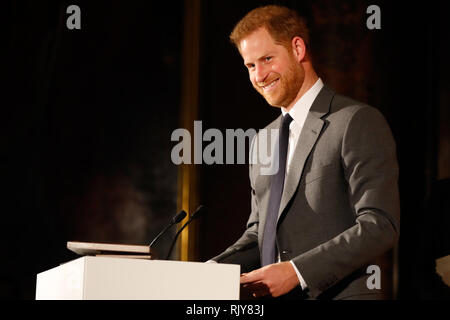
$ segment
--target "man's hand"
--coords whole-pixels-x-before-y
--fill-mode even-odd
[[[264,296],[269,295],[273,297],[277,297],[287,293],[299,285],[299,280],[295,271],[291,263],[289,262],[282,262],[280,263],[272,264],[245,274],[242,274],[240,280],[241,285],[247,290],[251,291],[254,297],[258,298]]]

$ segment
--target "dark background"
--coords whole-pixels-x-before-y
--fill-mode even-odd
[[[0,210],[2,217],[2,255],[0,279],[0,297],[11,299],[34,299],[36,274],[75,257],[64,246],[70,240],[148,244],[177,210],[177,183],[178,167],[171,163],[170,152],[175,143],[170,141],[171,132],[180,126],[182,110],[184,24],[186,9],[193,1],[17,1],[4,3],[6,37],[2,39],[6,54],[2,62],[3,75],[1,154],[2,200]],[[319,75],[334,90],[379,108],[388,120],[396,140],[400,167],[400,185],[402,215],[400,245],[390,258],[397,267],[395,295],[400,299],[423,298],[449,298],[448,290],[434,273],[434,259],[450,253],[448,191],[450,144],[449,122],[450,82],[448,78],[450,49],[447,21],[448,4],[439,3],[416,5],[410,2],[384,2],[319,0],[297,1],[277,1],[299,10],[308,18],[311,30],[313,59]],[[268,106],[251,87],[240,57],[227,38],[235,23],[252,8],[274,1],[242,1],[202,0],[198,19],[200,27],[198,120],[203,120],[203,128],[232,129],[263,128],[280,112]],[[199,165],[197,169],[199,180],[197,196],[210,210],[198,223],[198,261],[204,261],[221,252],[242,233],[250,210],[250,191],[247,165]],[[379,4],[382,16],[382,30],[368,30],[366,8],[371,4]],[[81,7],[81,30],[68,30],[66,9],[72,3]],[[157,249],[166,253],[171,236],[166,236]]]

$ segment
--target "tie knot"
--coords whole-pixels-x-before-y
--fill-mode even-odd
[[[282,128],[287,128],[285,127],[289,128],[290,123],[294,120],[293,119],[288,112],[287,114],[283,116],[282,123]]]

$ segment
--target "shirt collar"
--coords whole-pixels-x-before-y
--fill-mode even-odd
[[[289,112],[283,107],[281,109],[283,116],[289,113],[295,122],[302,126],[306,118],[308,112],[317,96],[323,87],[324,85],[323,81],[319,78],[315,83],[294,105]]]

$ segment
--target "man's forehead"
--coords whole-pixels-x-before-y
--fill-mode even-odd
[[[241,41],[238,48],[241,55],[244,61],[245,62],[259,59],[271,52],[278,49],[275,47],[282,46],[282,45],[275,42],[275,41],[268,31],[264,28],[261,28],[253,32],[243,39]]]
[[[264,42],[273,42],[272,36],[270,34],[264,27],[261,27],[248,35],[240,41],[240,50],[245,50],[250,49],[250,46],[256,46],[260,45]]]

